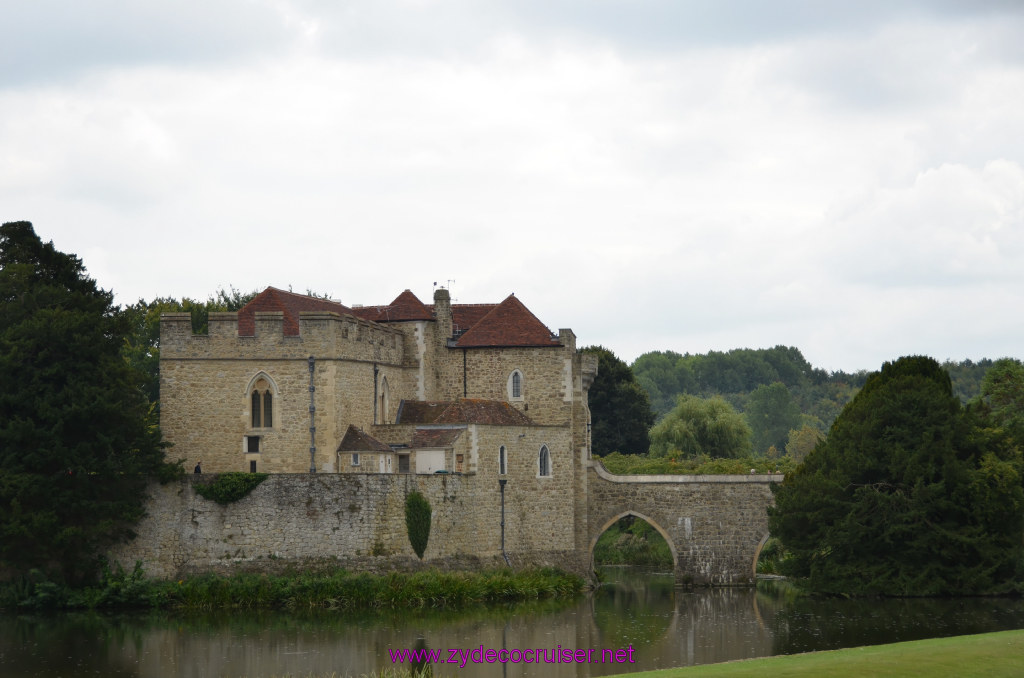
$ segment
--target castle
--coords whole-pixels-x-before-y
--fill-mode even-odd
[[[201,461],[203,471],[406,473],[451,473],[530,477],[546,483],[571,476],[590,448],[586,390],[596,373],[595,357],[578,353],[571,329],[554,334],[513,295],[496,304],[451,304],[448,289],[437,289],[429,307],[407,289],[388,305],[349,308],[339,303],[269,287],[236,313],[210,313],[208,335],[192,335],[189,314],[164,314],[161,324],[161,424],[165,437],[174,444],[171,457],[185,457],[187,468]]]
[[[189,467],[201,461],[204,472],[249,471],[272,474],[244,499],[223,506],[201,497],[195,488],[209,477],[190,474],[178,483],[154,485],[135,539],[112,550],[110,559],[127,567],[139,561],[153,577],[177,577],[187,573],[252,568],[263,571],[325,560],[350,569],[374,571],[422,567],[473,569],[490,565],[556,565],[589,576],[593,549],[600,534],[624,515],[636,515],[650,522],[668,541],[678,580],[704,584],[751,583],[758,552],[767,538],[767,508],[771,503],[770,485],[782,476],[611,476],[590,455],[588,390],[597,372],[597,356],[578,352],[570,329],[554,334],[513,295],[498,304],[452,305],[448,289],[437,289],[429,306],[407,290],[388,305],[350,308],[332,301],[267,288],[237,313],[210,313],[208,334],[193,335],[189,313],[164,314],[160,325],[161,424],[171,458],[184,458]],[[411,491],[422,492],[432,509],[431,537],[421,561],[411,549],[405,521],[405,500]]]

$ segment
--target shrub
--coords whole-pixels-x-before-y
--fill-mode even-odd
[[[407,495],[405,508],[406,522],[410,543],[417,556],[422,559],[428,542],[431,525],[431,508],[427,499],[419,492],[415,490]]]
[[[248,495],[251,491],[267,478],[269,474],[263,473],[230,472],[218,474],[212,482],[195,484],[195,491],[203,497],[224,505],[237,501]]]

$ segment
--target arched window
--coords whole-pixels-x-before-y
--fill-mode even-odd
[[[499,451],[499,475],[506,475],[507,471],[507,465],[506,446],[500,446]]]
[[[540,449],[538,460],[538,475],[541,477],[547,477],[551,476],[551,471],[550,456],[548,448],[545,444]]]
[[[523,400],[523,375],[521,371],[516,369],[509,375],[507,387],[508,395],[509,400]]]
[[[250,413],[251,428],[272,428],[274,424],[273,403],[276,388],[265,373],[260,373],[253,379],[248,388]]]

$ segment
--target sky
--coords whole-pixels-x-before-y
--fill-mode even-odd
[[[1024,3],[1018,0],[750,1],[625,0],[36,0],[0,4],[0,221],[31,220],[41,238],[81,257],[90,275],[122,305],[160,296],[206,298],[221,288],[311,290],[349,304],[386,304],[407,288],[429,304],[436,285],[448,287],[455,303],[496,303],[513,293],[551,329],[572,328],[580,346],[603,345],[628,362],[651,350],[691,353],[782,345],[798,347],[815,368],[870,371],[901,355],[922,354],[940,359],[1024,357],[1024,36]]]

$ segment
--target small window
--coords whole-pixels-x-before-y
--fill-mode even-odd
[[[506,475],[507,471],[507,467],[506,446],[500,446],[499,451],[499,475]]]
[[[260,453],[260,436],[246,436],[246,453]]]
[[[410,473],[410,454],[398,454],[398,469],[399,473]]]
[[[264,417],[264,427],[269,428],[273,426],[273,418],[272,395],[268,389],[263,395]]]
[[[547,477],[551,475],[550,457],[548,449],[546,445],[541,447],[539,454],[539,458],[538,475],[542,477]]]
[[[351,465],[354,466],[359,466],[360,464],[360,457],[359,453],[352,453],[351,458]]]
[[[509,400],[523,400],[523,375],[521,371],[516,369],[509,375],[507,387]]]
[[[256,460],[250,460],[249,465],[249,469],[250,473],[256,473],[257,471],[257,464]]]

